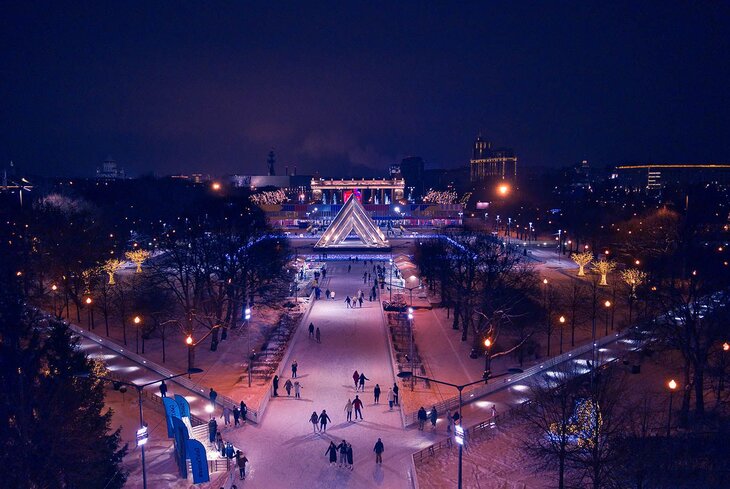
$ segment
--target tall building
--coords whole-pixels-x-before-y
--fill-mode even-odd
[[[96,172],[96,178],[104,180],[113,180],[122,179],[126,178],[125,170],[117,165],[117,162],[109,155],[103,162],[101,167],[97,167]]]
[[[493,149],[491,142],[485,140],[479,135],[474,142],[472,156],[470,160],[470,179],[472,183],[488,180],[515,180],[517,175],[517,158],[514,152],[511,148],[501,148]]]

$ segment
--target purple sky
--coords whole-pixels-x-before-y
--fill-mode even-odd
[[[278,171],[296,165],[299,172],[342,176],[381,173],[388,165],[407,155],[420,155],[432,166],[454,167],[467,163],[472,139],[479,131],[496,144],[514,147],[523,165],[565,166],[585,158],[598,165],[635,161],[730,162],[730,3],[726,2],[418,2],[234,2],[14,2],[4,4],[0,26],[0,167],[12,160],[32,173],[88,175],[110,153],[132,174],[151,172],[264,173],[267,151],[276,150]]]

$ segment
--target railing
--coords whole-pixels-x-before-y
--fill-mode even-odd
[[[68,323],[70,329],[80,335],[88,339],[97,343],[101,346],[110,350],[157,373],[163,377],[176,375],[176,373],[131,351],[126,348],[96,334],[71,323]],[[208,400],[208,392],[201,386],[184,377],[176,377],[170,381],[191,392]],[[239,404],[230,398],[224,395],[219,394],[217,398],[216,403],[232,409]],[[248,408],[246,418],[254,423],[258,422],[259,415],[258,410]]]
[[[590,342],[561,355],[556,356],[527,369],[520,373],[510,375],[501,382],[493,382],[479,386],[462,393],[462,405],[467,404],[489,394],[493,393],[511,385],[516,384],[529,377],[590,352],[593,347]],[[459,405],[459,397],[455,396],[444,400],[435,405],[438,412],[446,412],[450,410],[457,409]],[[629,330],[627,329],[622,332],[617,333],[596,340],[596,349],[619,340],[628,334]],[[404,413],[406,427],[417,422],[417,412]]]

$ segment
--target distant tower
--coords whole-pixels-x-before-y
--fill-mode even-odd
[[[275,154],[273,150],[271,150],[268,155],[267,163],[268,165],[268,175],[270,176],[274,176],[275,174],[275,170],[274,166],[275,162]]]

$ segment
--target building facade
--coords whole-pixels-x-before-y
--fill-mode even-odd
[[[470,160],[470,179],[472,183],[488,180],[516,180],[517,174],[517,158],[514,152],[511,148],[503,148],[493,149],[491,142],[485,140],[479,135],[473,144],[472,156]]]
[[[633,164],[631,165],[623,165],[616,167],[616,178],[621,185],[636,188],[645,188],[649,190],[661,189],[667,186],[677,186],[697,184],[709,184],[730,185],[730,164]]]

